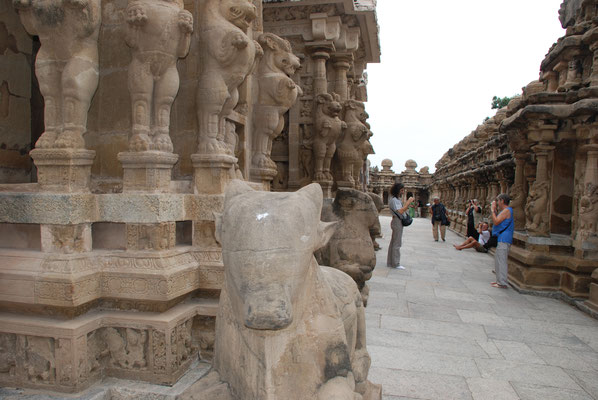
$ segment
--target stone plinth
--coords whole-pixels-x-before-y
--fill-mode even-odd
[[[38,170],[38,182],[42,190],[54,192],[76,192],[89,191],[90,178],[91,174],[91,166],[95,157],[95,151],[80,149],[34,149],[30,153]]]
[[[317,181],[314,183],[318,183],[321,187],[323,192],[323,196],[325,199],[334,198],[334,197],[332,193],[333,181]]]
[[[118,154],[118,159],[122,164],[124,173],[123,180],[123,192],[138,191],[161,192],[168,192],[170,185],[172,168],[179,158],[177,154],[159,151],[143,151],[141,152],[122,152]]]
[[[238,159],[230,155],[218,154],[214,155],[206,154],[191,154],[194,171],[194,181],[195,193],[212,194],[222,194],[228,183],[234,176],[234,167]]]
[[[271,183],[277,174],[277,170],[270,168],[255,168],[255,167],[251,169],[251,175],[250,177],[252,181],[261,183],[263,187],[263,190],[269,191],[271,187]]]
[[[192,332],[195,321],[203,316],[216,316],[218,303],[214,300],[196,300],[176,306],[163,313],[111,311],[100,311],[68,320],[0,313],[0,343],[3,349],[3,361],[7,368],[0,370],[0,386],[24,386],[55,391],[74,392],[82,390],[106,376],[141,380],[154,383],[172,385],[186,372],[189,366],[197,357],[201,332]]]

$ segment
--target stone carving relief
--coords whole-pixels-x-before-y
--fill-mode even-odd
[[[515,229],[517,230],[521,230],[525,229],[526,221],[525,204],[526,206],[526,194],[524,191],[523,185],[519,184],[514,184],[510,190],[510,195],[511,199],[510,206],[513,208]]]
[[[200,40],[201,72],[199,79],[197,97],[199,129],[199,154],[223,154],[232,155],[230,148],[225,142],[226,129],[225,119],[236,106],[239,99],[239,87],[254,68],[255,62],[262,54],[261,46],[247,36],[247,31],[257,14],[256,8],[249,0],[206,0],[200,12],[199,36]]]
[[[540,236],[549,236],[548,214],[549,188],[549,182],[544,181],[540,183],[536,181],[530,188],[525,208],[526,216],[526,228],[528,232]]]
[[[300,161],[300,168],[302,179],[307,181],[311,181],[312,174],[313,168],[313,144],[312,125],[300,125],[301,138]]]
[[[378,236],[381,231],[377,208],[369,194],[354,189],[344,188],[338,188],[334,202],[328,207],[324,207],[322,215],[322,221],[338,221],[338,227],[327,245],[316,253],[319,264],[329,266],[341,270],[353,278],[359,288],[364,304],[367,305],[369,289],[365,282],[371,278],[376,261],[372,236]]]
[[[174,247],[176,239],[176,223],[166,222],[168,223],[150,224],[127,224],[126,230],[127,238],[127,250],[164,250]]]
[[[336,142],[342,131],[348,125],[339,118],[342,108],[339,95],[323,93],[316,96],[316,106],[315,129],[312,145],[313,147],[314,171],[313,179],[316,181],[332,181],[333,179],[330,168],[331,160],[336,150]]]
[[[380,250],[381,246],[377,243],[376,238],[382,238],[379,223],[379,221],[377,226],[375,225],[370,227],[370,235],[373,245],[375,251]],[[370,192],[366,193],[371,197],[373,201],[379,216],[379,214],[384,207],[384,203],[382,197],[376,193]]]
[[[132,50],[132,59],[128,71],[128,85],[131,98],[132,112],[132,135],[129,145],[131,151],[155,150],[172,152],[173,148],[169,133],[171,107],[179,88],[179,76],[176,64],[178,59],[186,56],[189,50],[193,25],[193,17],[190,12],[185,10],[182,0],[171,1],[163,0],[129,0],[126,12],[127,29],[125,41]]]
[[[586,183],[584,193],[580,200],[579,219],[579,233],[582,239],[595,238],[597,234],[598,216],[598,186],[594,183]]]
[[[109,364],[113,367],[128,369],[145,369],[147,365],[145,351],[147,339],[147,332],[144,330],[140,330],[129,328],[118,328],[108,327],[103,331],[102,336],[107,346],[103,354],[109,354],[110,358]]]
[[[360,398],[381,399],[381,390],[367,380],[370,361],[365,342],[365,314],[361,296],[353,280],[347,275],[333,268],[319,267],[312,253],[325,244],[334,232],[335,224],[320,222],[323,197],[320,185],[312,184],[294,193],[272,193],[255,191],[242,181],[232,181],[227,188],[223,215],[217,217],[216,235],[222,245],[226,279],[220,297],[219,313],[217,319],[214,368],[229,385],[234,398],[251,399],[334,399],[352,400]]]
[[[179,325],[171,332],[171,349],[172,355],[171,359],[174,364],[172,367],[174,369],[188,361],[197,350],[197,349],[192,340],[192,327],[193,321],[189,320]]]
[[[353,100],[347,100],[344,105],[344,121],[347,127],[343,131],[337,143],[337,147],[336,154],[340,162],[341,170],[341,180],[345,186],[347,183],[350,187],[354,186],[359,176],[359,169],[361,165],[362,159],[359,153],[361,145],[368,139],[369,133],[369,129],[364,123],[368,117],[363,103]]]
[[[36,148],[85,148],[83,136],[87,128],[87,115],[92,98],[98,85],[99,75],[97,43],[101,19],[100,0],[49,0],[45,1],[13,0],[13,5],[17,9],[24,27],[30,34],[39,36],[42,45],[36,57],[35,68],[40,90],[44,98],[44,114],[45,130],[36,143]]]
[[[294,55],[289,42],[271,33],[265,33],[259,36],[258,42],[264,50],[264,54],[258,66],[258,79],[259,89],[258,102],[255,107],[254,120],[253,145],[254,150],[252,163],[254,168],[265,169],[276,169],[276,165],[270,158],[272,147],[272,142],[281,132],[284,126],[284,115],[295,102],[298,95],[302,95],[302,90],[291,78],[301,66],[299,58]]]
[[[17,336],[17,347],[20,353],[18,356],[22,361],[23,365],[28,381],[44,383],[53,383],[56,379],[56,370],[54,348],[54,338],[26,336]]]
[[[16,371],[15,372],[16,364],[16,335],[7,333],[0,333],[0,374],[7,374],[10,376],[14,376]]]

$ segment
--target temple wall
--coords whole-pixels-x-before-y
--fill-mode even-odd
[[[565,0],[558,15],[567,33],[551,47],[540,67],[540,79],[527,85],[520,96],[515,97],[508,105],[445,154],[438,163],[431,190],[439,194],[453,215],[452,229],[461,233],[466,231],[465,200],[476,197],[484,204],[485,217],[489,216],[488,204],[501,192],[511,196],[515,219],[514,243],[509,256],[509,279],[519,290],[535,292],[551,292],[588,310],[596,310],[595,279],[598,263],[597,208],[598,165],[596,111],[598,100],[598,61],[597,52],[596,1],[574,2]]]
[[[32,62],[33,44],[32,40],[18,20],[18,16],[14,10],[9,0],[1,0],[0,6],[0,138],[0,183],[15,183],[30,182],[32,171],[32,163],[27,153],[31,150],[32,132],[31,100],[32,94]]]

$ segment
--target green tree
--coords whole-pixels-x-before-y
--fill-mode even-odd
[[[503,107],[507,106],[512,97],[506,97],[506,96],[502,98],[495,96],[493,96],[491,105],[491,109],[499,109]]]

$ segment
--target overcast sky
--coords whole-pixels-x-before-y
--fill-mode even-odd
[[[540,64],[552,44],[565,33],[557,19],[561,0],[379,0],[377,10],[382,53],[381,64],[368,64],[368,101],[366,105],[374,135],[371,140],[376,154],[368,156],[373,166],[388,158],[394,162],[393,170],[398,173],[404,170],[405,160],[414,159],[418,164],[418,169],[427,165],[433,173],[434,165],[446,151],[477,127],[488,116],[496,112],[489,107],[494,94],[501,97],[520,94],[523,86],[538,78]]]

